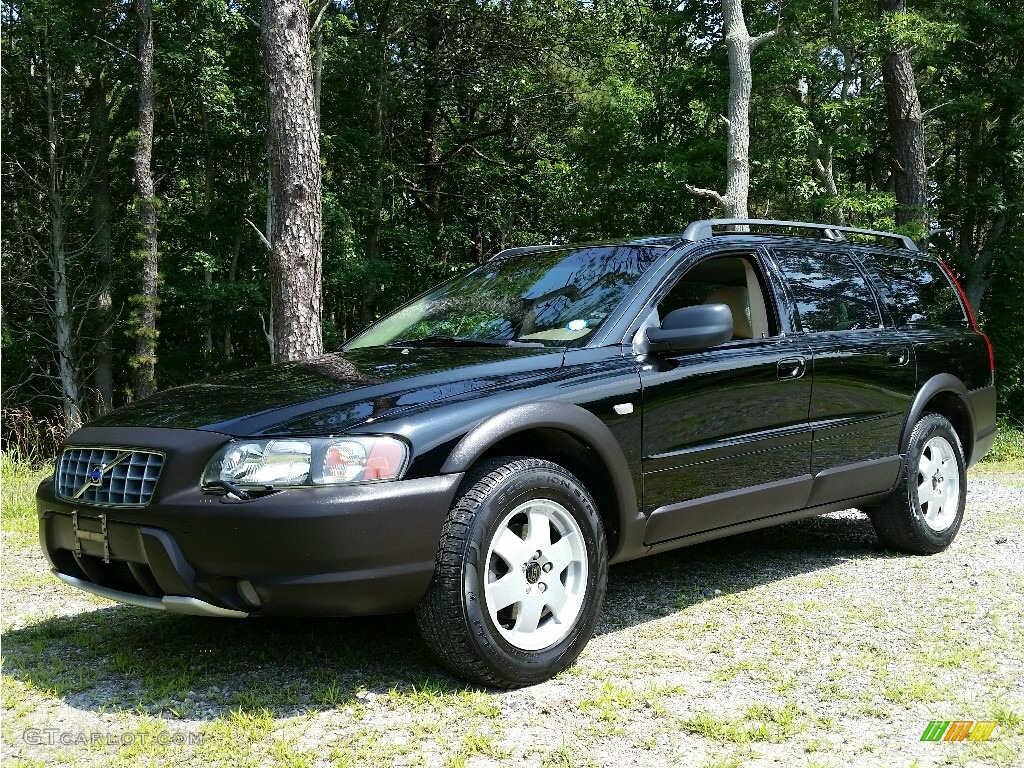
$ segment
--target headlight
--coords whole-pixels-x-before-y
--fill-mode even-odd
[[[224,482],[242,488],[289,487],[336,485],[393,480],[400,478],[406,468],[409,453],[407,445],[399,439],[385,436],[353,436],[341,438],[278,439],[233,441],[222,448],[208,464],[202,479],[203,485]]]

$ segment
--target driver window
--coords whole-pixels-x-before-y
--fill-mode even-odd
[[[713,258],[701,262],[688,271],[659,303],[657,309],[659,319],[678,308],[703,304],[727,304],[732,311],[734,326],[733,340],[764,338],[777,335],[778,331],[773,318],[769,318],[762,281],[755,265],[750,258],[733,256]]]

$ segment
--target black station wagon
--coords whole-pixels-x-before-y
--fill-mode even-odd
[[[424,638],[441,660],[462,677],[509,688],[542,681],[570,665],[590,638],[604,599],[608,565],[727,535],[854,506],[867,512],[884,546],[908,553],[936,553],[951,544],[963,520],[967,466],[981,458],[994,440],[996,403],[992,352],[948,268],[900,235],[817,224],[712,219],[693,223],[680,235],[591,244],[514,248],[420,296],[322,358],[249,370],[168,391],[104,416],[70,436],[38,494],[41,544],[58,578],[80,589],[125,603],[181,613],[230,617],[281,615],[351,616],[414,610]]]

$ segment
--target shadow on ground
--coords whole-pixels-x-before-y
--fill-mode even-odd
[[[367,695],[448,695],[480,689],[450,676],[432,660],[410,615],[345,619],[212,619],[178,616],[117,605],[72,616],[53,618],[7,633],[3,639],[4,672],[81,710],[123,711],[189,719],[212,719],[233,710],[268,712],[275,718],[360,704]],[[885,557],[866,517],[820,517],[715,541],[616,566],[609,573],[609,591],[597,633],[607,633],[682,611],[720,592],[738,592],[796,575],[819,571],[846,560]]]

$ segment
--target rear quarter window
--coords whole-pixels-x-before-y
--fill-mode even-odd
[[[969,322],[958,296],[941,266],[933,261],[890,254],[871,253],[864,258],[865,265],[876,273],[883,287],[888,294],[885,298],[890,313],[898,328],[918,328],[960,326],[967,326]]]

